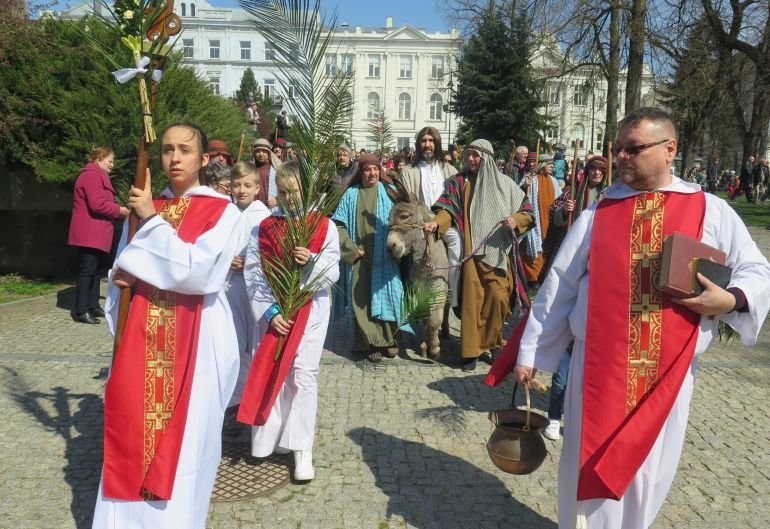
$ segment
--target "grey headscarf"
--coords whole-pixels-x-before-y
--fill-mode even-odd
[[[513,180],[500,172],[495,162],[493,147],[487,140],[479,139],[474,141],[466,148],[466,152],[471,150],[482,156],[470,206],[470,218],[472,247],[476,248],[487,234],[497,227],[480,252],[481,260],[492,267],[507,270],[506,256],[511,252],[513,241],[512,233],[507,226],[501,226],[500,222],[519,210],[525,197],[524,193]]]

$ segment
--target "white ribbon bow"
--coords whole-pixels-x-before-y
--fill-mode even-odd
[[[140,74],[143,74],[147,72],[147,66],[150,62],[150,58],[144,55],[137,63],[137,68],[125,68],[112,72],[118,82],[124,84]],[[160,70],[154,70],[151,77],[156,83],[160,82],[163,72]]]

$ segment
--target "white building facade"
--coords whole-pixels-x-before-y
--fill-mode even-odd
[[[370,123],[374,113],[379,110],[385,113],[390,122],[394,140],[392,149],[413,145],[415,132],[428,124],[435,127],[441,132],[445,145],[457,130],[457,118],[447,110],[451,65],[455,64],[461,43],[458,32],[432,33],[406,25],[396,28],[388,16],[383,28],[348,27],[345,23],[337,27],[327,53],[325,67],[327,72],[347,71],[354,74],[353,90],[354,110],[348,125],[348,137],[353,148],[372,150],[375,144],[370,136]],[[191,2],[176,0],[175,11],[182,19],[184,28],[180,43],[184,53],[184,62],[195,68],[215,93],[231,97],[239,87],[245,69],[251,68],[264,95],[279,108],[287,97],[293,97],[291,87],[282,86],[275,62],[275,50],[256,28],[245,10],[214,7],[201,0]]]
[[[539,110],[547,119],[551,126],[541,133],[546,143],[552,145],[561,144],[567,147],[567,157],[571,158],[577,143],[579,157],[584,157],[587,152],[602,151],[608,140],[613,142],[614,138],[606,138],[607,81],[597,67],[591,66],[576,67],[564,61],[564,57],[558,46],[553,42],[547,42],[534,51],[531,63],[534,76],[540,80],[543,90],[543,105]],[[645,67],[642,82],[642,106],[655,106],[655,81],[650,71]],[[620,71],[617,107],[618,122],[624,116],[626,72]],[[566,70],[566,74],[559,73]]]

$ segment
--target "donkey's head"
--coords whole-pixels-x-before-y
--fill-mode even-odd
[[[414,195],[408,192],[400,181],[395,181],[396,190],[389,193],[394,202],[390,213],[389,226],[389,231],[387,239],[387,247],[390,254],[394,259],[400,259],[409,254],[424,252],[426,243],[423,234],[423,225],[427,222],[433,220],[433,216],[424,205],[419,202]]]

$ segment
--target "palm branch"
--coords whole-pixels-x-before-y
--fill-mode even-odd
[[[405,285],[401,306],[400,317],[398,324],[399,329],[407,325],[428,320],[435,309],[444,305],[448,294],[442,289],[435,285],[423,280],[416,280]]]

